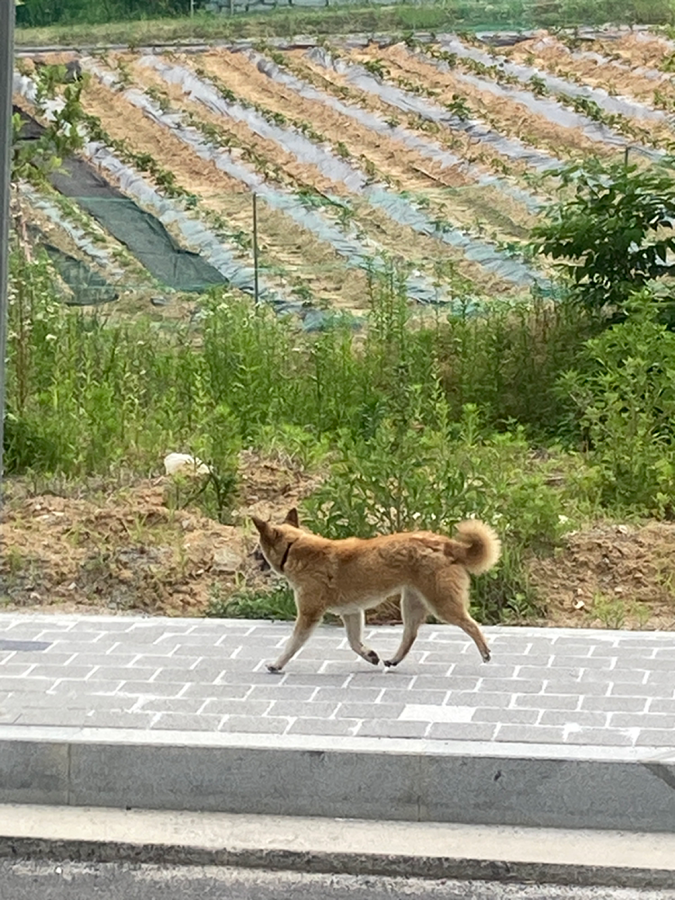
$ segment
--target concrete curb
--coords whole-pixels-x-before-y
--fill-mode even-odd
[[[580,832],[558,832],[541,829],[512,830],[496,828],[361,822],[349,820],[343,822],[267,817],[242,817],[246,836],[243,840],[233,836],[239,825],[238,816],[191,815],[186,827],[174,814],[129,813],[111,810],[64,810],[66,821],[55,827],[56,810],[50,810],[52,820],[44,823],[40,809],[33,806],[29,825],[24,817],[19,836],[0,835],[0,858],[46,859],[56,861],[149,863],[171,865],[223,866],[312,873],[399,876],[426,878],[610,886],[636,888],[670,888],[675,880],[675,836]],[[407,840],[411,852],[363,851],[363,846],[399,848]],[[133,835],[131,840],[116,839],[127,826]],[[636,861],[642,854],[644,865],[618,863],[622,858]],[[594,854],[603,864],[588,862]],[[76,833],[86,827],[91,837]],[[9,821],[0,831],[12,832]],[[426,842],[430,850],[425,853],[419,847]],[[197,837],[201,824],[207,835]],[[83,821],[79,828],[74,820],[78,815]],[[473,846],[475,855],[464,855]]]
[[[384,739],[302,738],[174,732],[137,732],[111,729],[34,728],[6,726],[0,733],[0,802],[174,810],[191,810],[285,816],[310,816],[562,828],[624,829],[651,832],[675,832],[675,753],[650,749],[601,749],[505,744],[499,746],[474,743]]]

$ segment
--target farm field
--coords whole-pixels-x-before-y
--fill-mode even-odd
[[[476,581],[473,603],[480,621],[671,629],[675,626],[675,430],[675,330],[666,316],[672,303],[673,142],[675,137],[675,31],[610,26],[557,31],[352,35],[89,49],[19,50],[14,81],[13,239],[5,457],[9,477],[3,526],[11,550],[0,563],[5,585],[0,607],[290,617],[293,598],[254,565],[250,515],[279,519],[296,502],[308,527],[332,537],[421,528],[449,533],[464,516],[484,517],[501,535],[505,554],[495,573]],[[536,226],[564,213],[581,209],[570,233],[596,253],[605,281],[590,284],[535,252]],[[209,468],[202,479],[165,474],[162,460],[169,451],[197,455]],[[630,269],[640,243],[664,264]],[[628,292],[620,302],[601,292],[618,285]],[[390,603],[379,616],[395,622],[399,609]],[[576,186],[572,177],[569,164],[585,164]],[[580,203],[588,172],[590,203]]]
[[[183,315],[190,294],[220,283],[251,296],[256,292],[280,310],[297,312],[310,330],[320,326],[327,311],[363,315],[368,303],[368,285],[373,273],[395,271],[411,302],[422,310],[496,302],[528,294],[534,286],[546,295],[553,290],[546,264],[528,256],[524,242],[545,205],[561,194],[555,179],[545,175],[560,163],[589,158],[655,160],[672,149],[675,88],[671,76],[675,43],[646,29],[618,29],[572,34],[539,32],[517,36],[408,35],[405,40],[350,37],[319,43],[239,44],[209,48],[79,54],[69,51],[20,57],[15,83],[15,107],[44,122],[60,108],[58,95],[36,112],[36,64],[78,64],[87,79],[83,93],[86,178],[80,173],[52,179],[53,190],[24,190],[22,205],[29,224],[48,245],[75,303],[118,297],[119,310]],[[113,191],[113,197],[92,200],[91,171]],[[252,233],[252,194],[257,200],[257,280]],[[167,233],[165,243],[147,249],[147,231]],[[82,290],[82,270],[95,278]]]

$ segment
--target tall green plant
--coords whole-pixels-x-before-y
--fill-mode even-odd
[[[588,309],[596,313],[606,311],[621,318],[626,314],[624,308],[631,294],[645,286],[649,281],[671,275],[675,270],[672,255],[675,250],[675,182],[670,161],[644,169],[634,164],[602,164],[596,160],[581,164],[573,164],[556,173],[564,185],[573,188],[573,196],[548,209],[546,222],[532,229],[534,250],[552,258],[570,282],[573,296]],[[672,311],[669,320],[675,321]]]
[[[536,297],[529,301],[511,303],[501,302],[486,306],[475,315],[455,314],[434,331],[434,347],[437,369],[453,417],[460,416],[462,407],[468,403],[477,405],[485,422],[500,430],[508,429],[515,422],[525,427],[532,436],[541,441],[559,438],[567,428],[565,405],[556,392],[556,382],[561,372],[574,366],[583,344],[597,329],[592,319],[578,306],[563,299],[556,303]]]
[[[633,297],[627,308],[628,318],[623,322],[613,326],[586,344],[582,369],[568,372],[560,378],[560,391],[574,403],[588,446],[588,458],[594,464],[604,503],[611,508],[642,514],[673,517],[675,511],[675,334],[657,320],[658,306],[648,292]]]

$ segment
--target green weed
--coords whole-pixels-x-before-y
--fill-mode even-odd
[[[618,630],[623,628],[625,624],[627,611],[624,601],[620,598],[607,596],[601,592],[595,592],[593,599],[593,613],[607,629]]]
[[[465,98],[460,95],[455,93],[451,102],[445,104],[446,109],[453,115],[462,121],[468,120],[471,116],[472,112]]]
[[[259,619],[290,620],[294,619],[296,615],[296,608],[292,590],[284,581],[268,590],[260,590],[242,589],[224,599],[217,584],[213,588],[205,614],[209,617]]]
[[[675,333],[657,321],[659,309],[650,293],[646,291],[632,299],[627,320],[613,326],[586,343],[579,367],[562,375],[559,382],[559,391],[575,405],[582,436],[588,444],[588,459],[595,467],[604,505],[641,514],[674,517],[673,497],[675,493],[675,379]]]

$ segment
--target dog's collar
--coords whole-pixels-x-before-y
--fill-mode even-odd
[[[283,572],[285,564],[286,564],[289,554],[291,548],[296,541],[291,541],[287,546],[279,566],[279,571]]]

